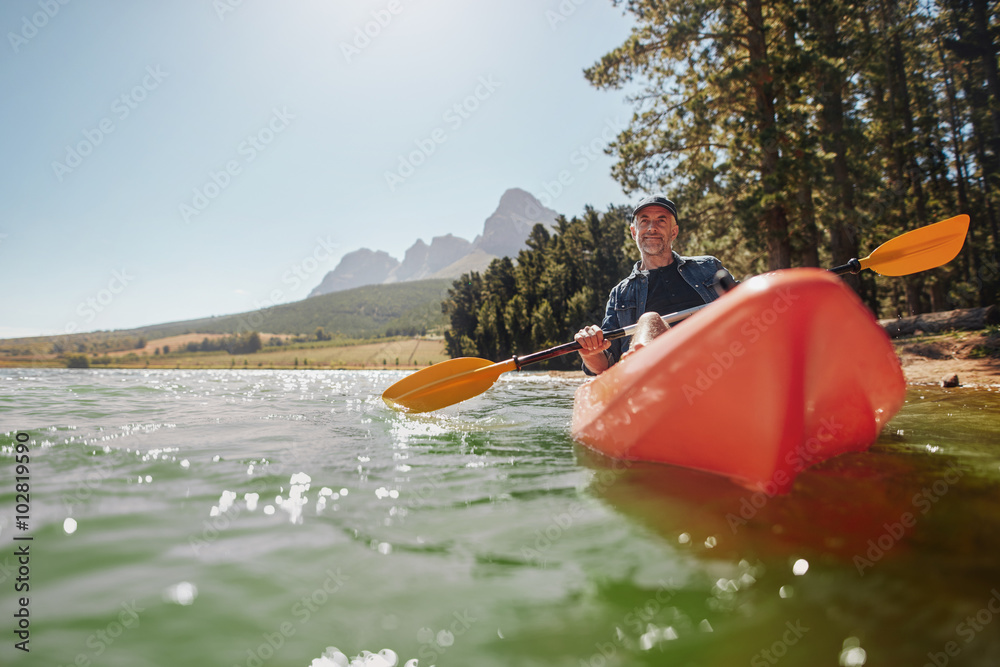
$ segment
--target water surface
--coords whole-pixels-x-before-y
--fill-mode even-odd
[[[349,655],[388,648],[422,665],[853,665],[1000,665],[1000,397],[996,392],[910,388],[907,403],[869,452],[843,456],[802,474],[792,494],[768,499],[710,475],[659,465],[621,466],[576,445],[568,435],[576,378],[510,373],[483,396],[435,414],[406,416],[387,409],[378,396],[403,373],[344,371],[169,371],[4,369],[0,394],[2,438],[0,505],[0,665],[308,665],[332,645]],[[15,650],[16,548],[30,543],[30,654]],[[30,437],[30,530],[18,530],[15,518],[15,434]]]

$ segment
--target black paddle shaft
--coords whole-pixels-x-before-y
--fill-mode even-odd
[[[836,275],[843,275],[848,273],[857,274],[862,270],[862,268],[858,259],[855,258],[850,260],[847,264],[839,266],[829,269],[830,272]]]
[[[581,349],[580,342],[575,341],[520,357],[514,355],[513,359],[518,370],[522,369],[522,366],[543,361]],[[660,317],[665,323],[670,324],[684,319],[705,307],[708,303],[698,306],[666,315]],[[633,335],[637,327],[637,323],[621,328],[603,332],[604,339],[611,340]]]
[[[576,341],[568,343],[520,357],[514,354],[514,359],[517,369],[520,370],[522,366],[543,361],[581,349],[581,344]],[[604,340],[612,340],[624,337],[631,334],[628,327],[616,329],[611,331],[604,332]],[[634,324],[632,328],[634,331]]]

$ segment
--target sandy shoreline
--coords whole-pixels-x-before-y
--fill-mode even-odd
[[[960,387],[1000,388],[1000,332],[986,330],[973,332],[962,332],[905,338],[893,341],[908,383],[921,385],[932,384],[937,385],[945,378],[953,374],[957,375]]]
[[[893,344],[899,357],[908,385],[939,385],[943,379],[954,374],[958,376],[959,387],[995,390],[1000,388],[1000,332],[985,330],[981,331],[918,336],[894,340]],[[584,377],[582,371],[550,371],[551,375],[559,377]]]

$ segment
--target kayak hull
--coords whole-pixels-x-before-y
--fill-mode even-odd
[[[754,277],[604,373],[577,388],[571,429],[574,439],[613,458],[674,464],[726,476],[743,486],[771,494],[788,492],[799,471],[841,453],[865,450],[904,403],[905,379],[889,338],[853,292],[836,276],[818,269],[790,269]]]

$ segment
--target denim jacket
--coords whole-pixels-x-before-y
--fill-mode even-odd
[[[648,271],[642,271],[639,267],[641,262],[636,262],[631,274],[611,290],[601,328],[606,331],[634,325],[645,311],[648,283]],[[718,296],[714,288],[716,271],[725,268],[717,258],[710,256],[681,256],[676,252],[672,252],[673,260],[677,263],[678,273],[699,295],[707,303],[715,300]],[[628,349],[630,337],[624,337],[611,341],[611,346],[605,353],[610,365],[615,364]],[[589,376],[594,374],[584,364],[583,369]]]

